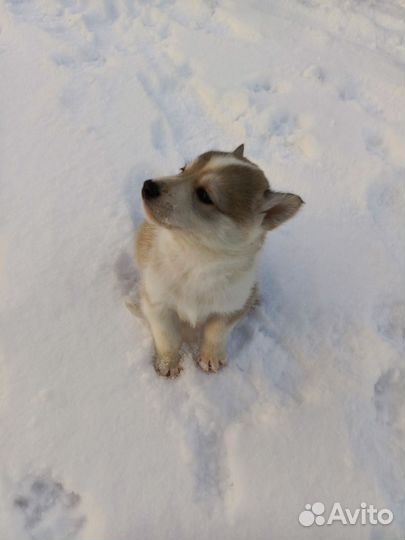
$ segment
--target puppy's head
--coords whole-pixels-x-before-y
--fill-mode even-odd
[[[273,229],[295,215],[303,202],[299,196],[293,194],[273,192],[263,172],[243,155],[244,148],[242,144],[232,152],[208,151],[180,169],[176,175],[147,180],[143,184],[142,196],[147,219],[169,229],[180,230],[194,238],[198,242],[214,249],[242,249],[246,245],[264,237],[266,231]]]

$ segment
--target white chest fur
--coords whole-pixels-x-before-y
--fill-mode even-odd
[[[149,262],[143,272],[143,284],[149,299],[154,304],[161,304],[172,308],[176,310],[180,318],[188,322],[193,326],[207,319],[210,314],[217,313],[231,313],[242,309],[251,292],[256,280],[255,257],[235,254],[230,255],[216,254],[191,244],[177,242],[173,234],[165,230],[161,230],[156,240]]]

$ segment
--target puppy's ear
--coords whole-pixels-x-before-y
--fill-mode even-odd
[[[244,144],[242,144],[238,146],[232,153],[236,156],[240,158],[243,157],[244,151]]]
[[[304,202],[298,195],[287,193],[271,192],[269,189],[265,194],[265,200],[262,212],[264,213],[264,217],[262,223],[263,228],[267,230],[272,230],[295,215]]]

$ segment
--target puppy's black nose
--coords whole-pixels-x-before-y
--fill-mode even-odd
[[[151,199],[159,197],[160,193],[160,188],[158,184],[151,179],[149,179],[144,182],[142,190],[142,194],[143,198],[147,199]]]

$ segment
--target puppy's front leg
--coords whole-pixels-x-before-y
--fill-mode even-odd
[[[201,368],[205,371],[210,371],[217,372],[222,366],[226,364],[226,351],[228,338],[238,319],[231,318],[232,320],[225,316],[213,315],[206,323],[203,329],[202,338],[198,363]]]
[[[227,342],[232,330],[241,318],[249,312],[258,301],[257,285],[254,285],[246,302],[242,309],[230,314],[216,314],[210,317],[203,328],[202,339],[198,364],[203,370],[216,372],[221,367],[226,364],[226,354]]]
[[[142,310],[149,323],[154,340],[155,350],[155,358],[154,363],[156,371],[163,376],[176,377],[180,372],[180,358],[181,336],[180,323],[177,315],[173,310],[163,306],[151,304],[147,299],[142,299]]]

